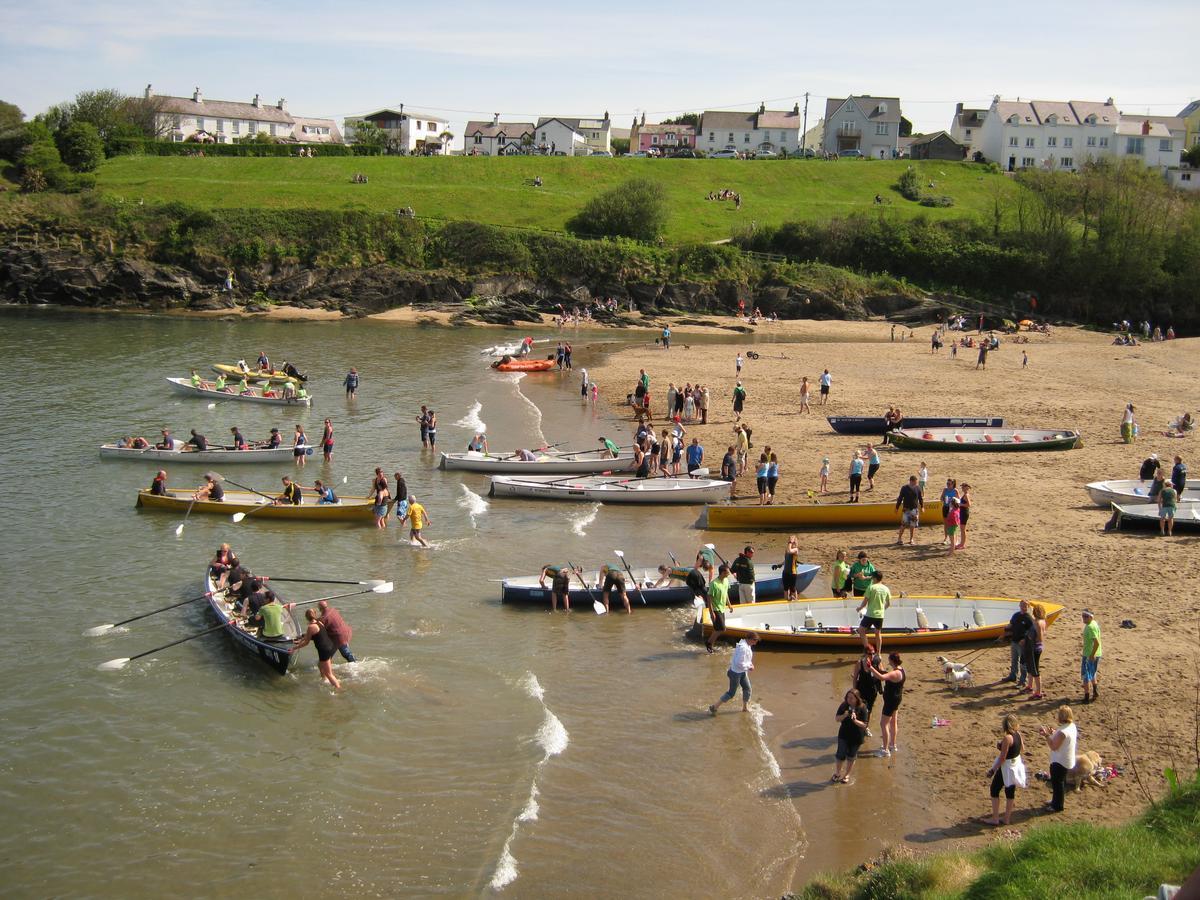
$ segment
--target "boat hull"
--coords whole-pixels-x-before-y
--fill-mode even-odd
[[[703,504],[727,498],[731,489],[728,482],[705,479],[669,478],[646,479],[560,478],[549,476],[533,476],[522,478],[498,475],[492,477],[489,495],[496,497],[507,497],[584,502],[645,504]]]
[[[1069,450],[1079,445],[1080,433],[1068,429],[1052,430],[1030,429],[928,429],[910,432],[903,429],[889,433],[889,442],[895,449],[932,452],[1027,452]]]
[[[777,505],[758,506],[712,505],[706,507],[704,527],[714,530],[789,530],[793,529],[885,526],[899,526],[902,515],[893,502],[883,503],[852,503]],[[943,520],[941,504],[928,500],[923,506],[920,520],[921,524],[941,524]]]
[[[255,633],[239,624],[232,615],[234,603],[224,590],[218,592],[210,575],[206,574],[205,579],[209,608],[215,617],[229,626],[224,630],[236,646],[247,655],[264,663],[279,675],[286,675],[297,659],[295,649],[300,633],[300,628],[291,610],[286,611],[283,618],[286,633],[294,635],[294,639],[278,641],[265,641],[258,638]]]
[[[1110,524],[1118,530],[1158,530],[1160,521],[1157,504],[1120,504],[1112,503],[1113,517]],[[1200,503],[1193,502],[1179,504],[1175,514],[1173,530],[1195,531],[1200,528]]]
[[[1001,417],[905,417],[902,423],[902,428],[911,429],[938,427],[977,427],[1002,428],[1005,420]],[[882,416],[863,417],[841,416],[832,416],[827,419],[833,431],[844,435],[879,436],[888,432]]]
[[[215,364],[210,369],[219,374],[223,374],[228,378],[238,379],[245,377],[248,382],[253,384],[268,382],[279,384],[289,382],[297,385],[301,384],[301,379],[296,378],[281,371],[273,371],[269,373],[254,371],[243,374],[235,365]]]
[[[536,575],[504,579],[501,589],[501,603],[550,606],[551,600],[550,577],[547,578],[547,587],[542,588]],[[690,603],[693,596],[690,588],[681,582],[675,582],[660,588],[646,587],[659,577],[657,570],[633,568],[633,571],[647,604],[657,606]],[[571,604],[586,603],[601,599],[597,571],[584,571],[583,576],[590,588],[590,596],[576,577],[568,593]],[[759,574],[754,585],[757,600],[776,598],[783,595],[782,575],[773,571],[768,574]],[[797,574],[796,591],[802,591],[810,585],[821,569],[816,565],[801,565]],[[626,591],[632,604],[641,604],[638,593],[630,583]],[[730,597],[737,597],[737,582],[730,582]]]
[[[230,393],[193,386],[189,380],[180,378],[167,378],[175,392],[195,397],[212,400],[229,400],[277,406],[294,407],[311,407],[312,397],[286,399],[281,397],[264,397],[259,393],[244,394],[236,393]]]
[[[1010,617],[1019,607],[1019,601],[1006,598],[912,596],[894,599],[885,616],[883,644],[885,649],[995,640],[1002,637]],[[824,648],[861,648],[862,643],[857,631],[861,615],[854,611],[861,598],[825,598],[811,600],[777,601],[732,607],[726,615],[725,639],[736,641],[753,631],[766,643]],[[1065,607],[1044,601],[1048,623],[1053,623]],[[928,630],[920,630],[915,611],[919,604],[924,610],[930,625]],[[705,637],[712,633],[711,618],[707,609],[703,613],[702,626]],[[810,610],[817,627],[804,628],[805,615]],[[983,613],[984,625],[975,625],[974,609]]]
[[[1156,499],[1149,498],[1150,481],[1128,480],[1115,480],[1089,483],[1084,487],[1090,498],[1099,506],[1108,507],[1114,503],[1129,505],[1152,503],[1156,504]],[[1184,491],[1179,499],[1181,503],[1200,501],[1200,479],[1191,479],[1186,482]]]
[[[442,453],[439,466],[443,469],[498,474],[542,474],[546,475],[589,474],[632,471],[636,464],[632,455],[624,455],[614,458],[610,455],[592,451],[585,454],[547,454],[534,461],[524,461],[509,455],[497,456],[471,452],[461,453]]]
[[[542,372],[549,371],[554,368],[555,364],[554,360],[546,360],[523,359],[519,360],[513,360],[507,363],[494,364],[494,368],[502,372]]]
[[[310,501],[300,505],[288,505],[272,506],[266,499],[247,491],[226,491],[224,501],[197,500],[193,505],[191,491],[172,492],[165,495],[153,495],[147,489],[138,492],[136,507],[186,513],[190,504],[192,514],[232,515],[239,512],[253,513],[252,519],[279,519],[301,521],[373,521],[373,502],[371,498],[342,498],[338,504],[318,504]]]
[[[205,451],[169,450],[154,448],[138,449],[117,447],[110,444],[100,446],[100,458],[142,461],[160,461],[176,463],[234,464],[285,462],[293,460],[293,447],[241,450],[211,448]],[[314,448],[308,447],[306,451],[308,455],[312,454]]]

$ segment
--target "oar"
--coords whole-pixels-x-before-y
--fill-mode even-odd
[[[181,537],[188,518],[196,500],[194,495],[188,506],[186,511],[184,520],[179,524],[175,530],[175,534],[177,537]]]
[[[98,668],[102,670],[117,670],[122,669],[130,662],[185,642],[190,641],[234,624],[233,619],[202,631],[157,647],[131,657],[113,659],[99,665]]]
[[[98,625],[85,631],[84,634],[88,636],[97,636],[119,626],[188,604],[204,599],[212,595],[210,591],[199,596],[182,601],[114,623]]]
[[[625,569],[634,585],[639,597],[644,605],[648,605],[640,586],[629,565],[625,558],[625,554],[620,550],[614,550],[614,552],[621,560]]]
[[[607,611],[602,603],[596,600],[581,572],[571,561],[567,562],[576,575],[588,596],[593,601],[593,609],[597,615],[603,615]]]
[[[231,516],[233,523],[240,523],[249,515],[266,508],[270,508],[275,504],[271,503],[272,504],[263,504],[248,512],[243,512],[239,511]]]
[[[373,590],[377,587],[389,583],[379,579],[359,581],[315,579],[292,577],[261,576],[268,580],[283,583],[301,583],[358,586],[364,586]]]
[[[704,547],[713,551],[713,552],[721,562],[727,566],[729,565],[728,561],[717,551],[715,545],[711,543],[703,545]]]
[[[368,593],[386,594],[391,593],[394,589],[394,584],[391,582],[378,582],[366,590],[356,591],[328,597],[318,598],[306,601],[297,602],[290,604],[294,607],[310,606],[325,601],[339,600]]]
[[[262,492],[220,476],[218,473],[214,473],[219,478],[236,487],[265,498],[269,500],[274,500],[275,498]]]

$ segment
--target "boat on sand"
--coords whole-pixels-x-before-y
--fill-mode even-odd
[[[937,427],[985,427],[994,428],[1003,427],[1004,419],[1000,417],[911,417],[905,416],[900,423],[901,428],[910,430]],[[884,416],[831,416],[826,418],[834,432],[841,434],[868,436],[884,435],[888,430]]]
[[[959,428],[927,428],[923,429],[901,429],[889,433],[889,444],[900,450],[921,450],[933,452],[962,452],[967,451],[1004,452],[1067,450],[1079,446],[1080,435],[1077,431],[1066,429]]]
[[[608,472],[626,472],[635,469],[635,461],[631,450],[624,451],[616,458],[607,450],[593,450],[570,452],[559,452],[551,448],[538,451],[533,451],[536,458],[532,460],[521,459],[517,454],[493,454],[471,451],[456,453],[442,453],[439,467],[444,470],[458,470],[485,473],[508,474],[524,473],[535,474],[596,474]]]
[[[1153,482],[1136,480],[1111,480],[1088,483],[1085,488],[1090,498],[1099,506],[1108,507],[1113,503],[1132,504],[1157,503],[1156,499],[1148,496]],[[1181,503],[1200,501],[1200,479],[1191,479],[1186,482],[1184,490],[1179,498]]]
[[[662,478],[640,478],[593,476],[566,477],[554,476],[513,476],[497,475],[492,477],[489,492],[490,496],[614,503],[666,504],[696,504],[714,501],[729,497],[730,483],[724,480],[680,477]]]

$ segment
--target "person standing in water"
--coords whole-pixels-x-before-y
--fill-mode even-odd
[[[741,689],[744,712],[748,711],[751,694],[751,685],[749,674],[753,669],[753,649],[759,639],[757,632],[750,632],[736,645],[727,674],[729,681],[729,688],[715,703],[709,706],[709,713],[715,717],[720,706],[735,696],[739,688]]]
[[[356,368],[351,367],[348,374],[345,376],[344,383],[346,394],[346,399],[351,400],[356,399],[356,394],[359,383],[359,376]]]
[[[407,519],[411,520],[410,531],[410,541],[415,544],[419,544],[428,549],[431,545],[424,539],[422,532],[427,524],[431,524],[431,520],[422,504],[418,502],[414,495],[410,495],[408,499]]]

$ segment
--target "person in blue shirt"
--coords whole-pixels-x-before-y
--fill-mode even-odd
[[[860,498],[861,485],[864,466],[864,461],[856,450],[852,457],[849,474],[849,502],[858,502]]]
[[[1171,473],[1171,481],[1180,498],[1182,498],[1187,482],[1187,468],[1183,461],[1181,456],[1177,455],[1174,458],[1174,464]]]
[[[325,485],[319,479],[314,482],[314,486],[311,489],[315,491],[318,497],[317,504],[322,505],[337,504],[339,500],[332,488]]]
[[[662,333],[662,344],[665,349],[669,349],[670,345],[671,332],[669,326],[664,326]]]
[[[692,443],[688,446],[686,455],[687,461],[687,471],[690,476],[697,469],[701,467],[704,451],[697,438],[693,438]]]
[[[352,367],[344,379],[344,383],[347,399],[355,399],[358,386],[359,386],[359,376],[355,367]]]

